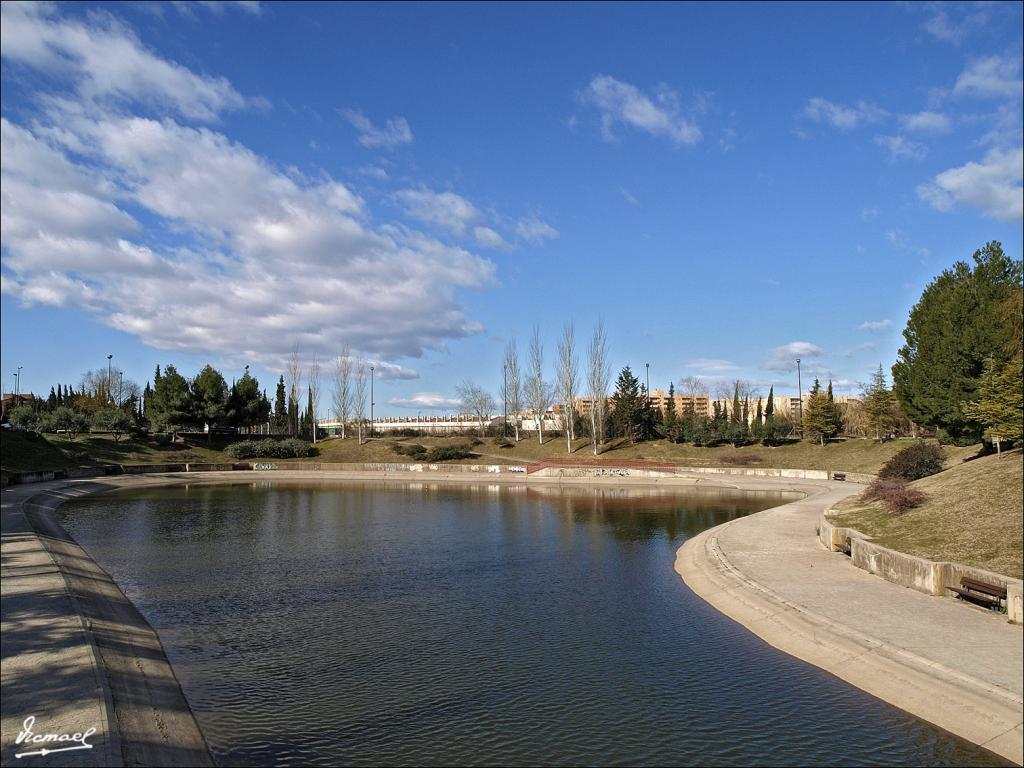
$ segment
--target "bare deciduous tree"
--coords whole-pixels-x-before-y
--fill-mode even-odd
[[[598,455],[600,443],[603,443],[606,399],[611,377],[610,367],[607,358],[607,340],[602,320],[599,319],[589,346],[588,374],[588,384],[591,407],[590,413],[592,445],[594,456]]]
[[[559,357],[558,378],[558,386],[559,396],[562,402],[563,420],[567,443],[567,452],[572,453],[572,442],[575,438],[574,428],[575,416],[575,402],[578,379],[578,371],[579,365],[575,350],[575,332],[574,325],[571,321],[565,326],[558,348]]]
[[[314,356],[308,371],[308,389],[310,408],[310,416],[312,440],[314,444],[317,442],[317,426],[320,401],[320,388],[321,368],[318,356]]]
[[[299,385],[301,374],[301,359],[299,347],[296,343],[286,361],[286,375],[288,382],[289,411],[293,415],[288,427],[290,434],[296,435],[298,431],[299,405]]]
[[[350,349],[346,345],[336,360],[335,373],[334,404],[335,414],[341,425],[341,434],[343,440],[346,436],[346,426],[352,406],[352,393],[351,386],[352,362]]]
[[[355,361],[355,376],[354,403],[358,434],[358,444],[363,445],[363,428],[366,417],[367,391],[367,376],[365,360],[361,357]]]
[[[539,442],[543,445],[543,418],[551,404],[552,398],[552,386],[543,379],[543,344],[541,340],[539,326],[534,326],[530,344],[530,369],[526,386],[527,403],[536,421]]]
[[[505,354],[505,380],[507,408],[511,411],[516,443],[520,441],[519,430],[519,414],[522,410],[523,390],[523,384],[519,367],[517,347],[514,337],[507,344]]]
[[[463,408],[478,418],[481,437],[485,435],[485,421],[489,421],[496,407],[495,401],[491,394],[470,380],[467,380],[456,386],[456,393],[462,404]]]

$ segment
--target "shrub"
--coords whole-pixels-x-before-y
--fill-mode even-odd
[[[757,455],[749,454],[735,453],[737,454],[725,455],[721,458],[723,464],[738,466],[748,466],[752,464],[757,464],[761,463],[761,459]]]
[[[867,501],[879,501],[892,513],[901,513],[909,509],[919,506],[928,497],[923,492],[915,488],[911,488],[904,480],[888,478],[879,478],[872,482],[861,496]]]
[[[20,404],[11,409],[9,416],[9,422],[15,430],[24,431],[35,431],[39,425],[40,421],[39,416],[31,406],[26,404]]]
[[[469,451],[467,446],[441,446],[433,449],[424,455],[423,460],[430,463],[437,462],[460,460],[469,458],[473,458],[477,455]]]
[[[492,441],[496,447],[503,448],[511,448],[514,446],[510,441],[503,437],[497,437]]]
[[[900,479],[911,481],[934,475],[942,470],[944,454],[940,446],[927,443],[917,443],[901,450],[886,462],[878,473],[880,478]]]
[[[393,451],[400,455],[414,457],[422,457],[428,450],[423,446],[418,444],[408,445],[396,444],[392,446]]]
[[[310,443],[294,438],[290,438],[282,440],[267,439],[255,441],[246,441],[233,443],[224,450],[235,459],[266,458],[303,458],[316,455],[317,451]]]

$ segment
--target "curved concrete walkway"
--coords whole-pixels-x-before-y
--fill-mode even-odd
[[[819,542],[814,528],[824,509],[861,488],[843,483],[800,481],[807,498],[717,526],[687,541],[678,551],[675,569],[696,594],[773,646],[825,670],[875,696],[1020,764],[1024,758],[1024,637],[1020,626],[1009,625],[1005,616],[945,598],[930,596],[888,582],[853,566],[844,554],[828,552]],[[740,481],[737,486],[752,489],[756,484]]]

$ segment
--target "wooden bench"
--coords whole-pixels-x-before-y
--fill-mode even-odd
[[[834,472],[832,475],[832,479],[836,481],[846,481],[846,472]]]
[[[1002,602],[1008,597],[1006,588],[965,577],[961,577],[960,587],[947,587],[947,589],[957,594],[959,598],[968,600],[997,610],[1001,609]]]

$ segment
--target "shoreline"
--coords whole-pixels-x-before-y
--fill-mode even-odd
[[[459,485],[659,487],[687,490],[722,490],[802,493],[803,498],[708,530],[686,542],[677,552],[675,568],[697,595],[780,650],[807,661],[884,700],[1008,758],[1015,759],[989,733],[965,732],[909,704],[884,685],[871,687],[836,670],[836,659],[847,660],[885,644],[870,638],[853,639],[797,607],[783,604],[764,586],[742,576],[721,552],[707,547],[728,526],[805,503],[820,507],[823,498],[855,493],[859,486],[816,480],[719,474],[664,477],[528,477],[520,475],[438,474],[411,477],[409,473],[297,471],[274,471],[153,474],[53,481],[32,486],[13,486],[3,491],[5,551],[9,513],[20,512],[29,523],[34,537],[42,542],[71,595],[100,583],[105,599],[119,606],[114,613],[90,615],[90,602],[76,597],[73,604],[83,633],[95,649],[89,672],[101,683],[109,726],[107,735],[110,754],[130,762],[163,765],[213,764],[208,748],[155,632],[114,582],[57,523],[53,513],[63,502],[91,494],[122,489],[190,485],[225,485],[267,482],[372,482],[382,484]],[[905,686],[907,671],[894,661],[894,667],[875,673],[891,688]],[[16,724],[7,711],[16,701],[5,705],[3,745],[12,744]],[[971,698],[970,715],[989,708],[991,693]],[[720,574],[701,561],[699,554],[715,551]],[[142,658],[126,659],[126,649],[137,650],[141,645],[149,650]],[[926,687],[932,670],[918,671],[917,688]],[[771,618],[778,631],[763,633],[766,618]],[[75,765],[117,764],[101,758],[97,749],[98,762],[80,762]],[[818,646],[818,653],[806,653],[800,643]],[[126,642],[111,642],[118,633]],[[1002,735],[1013,738],[1013,727]],[[972,688],[969,677],[961,687]],[[788,622],[778,616],[792,613]],[[144,670],[137,680],[134,669]],[[1011,714],[1015,702],[1007,701]]]
[[[1020,676],[1012,667],[982,678],[956,654],[934,652],[943,641],[980,655],[996,652],[994,648],[974,646],[964,637],[969,633],[997,640],[1003,650],[1016,644],[1016,666],[1020,667],[1020,628],[1008,625],[1005,618],[943,598],[926,595],[880,579],[856,568],[843,554],[829,552],[818,542],[813,523],[823,510],[842,497],[825,487],[799,501],[776,507],[711,528],[684,543],[677,552],[675,570],[695,594],[773,647],[815,666],[880,699],[1020,765],[1023,759],[1024,703],[1020,691],[1006,687],[1006,681]],[[819,595],[796,582],[809,576],[817,581]],[[765,537],[768,530],[788,530],[789,540]]]

